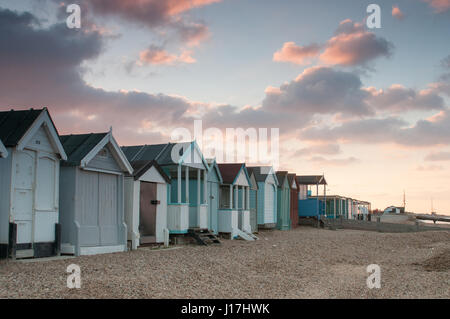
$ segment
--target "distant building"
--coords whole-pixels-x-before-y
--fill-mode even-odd
[[[384,213],[388,213],[403,214],[405,213],[405,211],[404,207],[391,206],[387,207],[384,211]]]

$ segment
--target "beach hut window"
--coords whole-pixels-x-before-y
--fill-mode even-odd
[[[221,209],[225,208],[226,209],[230,209],[230,193],[229,186],[227,187],[221,187],[220,190],[220,204],[219,204]]]

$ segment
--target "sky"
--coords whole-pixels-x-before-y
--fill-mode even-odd
[[[60,134],[107,131],[112,126],[114,136],[121,145],[153,144],[170,142],[175,128],[185,128],[193,132],[194,120],[202,120],[203,129],[215,128],[225,134],[227,128],[279,128],[279,169],[303,175],[325,174],[328,184],[327,192],[372,202],[372,208],[382,209],[391,205],[402,205],[404,191],[408,212],[429,213],[432,206],[437,213],[450,214],[450,15],[450,0],[363,1],[359,0],[274,1],[262,0],[85,0],[64,2],[53,0],[1,0],[0,5],[0,110],[48,107]],[[72,3],[80,5],[81,28],[68,28],[66,8]],[[366,9],[373,2],[380,7],[381,28],[369,28],[365,21],[372,19]],[[217,137],[208,142],[218,146],[222,140]]]

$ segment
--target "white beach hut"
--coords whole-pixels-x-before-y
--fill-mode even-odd
[[[104,133],[70,135],[60,136],[61,141],[68,156],[68,160],[61,162],[60,198],[62,238],[61,253],[78,255],[88,255],[123,251],[127,250],[126,241],[126,226],[124,220],[124,174],[131,174],[133,170],[114,138],[111,131]]]
[[[5,146],[0,153],[5,154],[5,147],[9,156],[4,159],[0,160],[0,244],[3,257],[9,256],[13,258],[42,257],[55,255],[59,254],[60,244],[59,207],[59,178],[60,160],[67,158],[55,127],[47,109],[15,110],[0,112],[0,138]]]
[[[167,227],[167,222],[168,186],[170,183],[170,179],[155,160],[132,160],[130,157],[130,162],[134,170],[134,174],[126,176],[125,181],[125,219],[128,231],[128,239],[131,243],[132,249],[137,249],[138,246],[144,244],[168,243],[169,235]]]

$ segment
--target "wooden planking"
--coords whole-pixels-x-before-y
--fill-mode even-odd
[[[42,151],[48,153],[54,153],[58,150],[55,149],[50,141],[49,135],[47,133],[44,127],[45,126],[40,125],[42,126],[37,130],[35,134],[27,144],[26,148]]]
[[[109,145],[108,145],[100,151],[87,165],[88,168],[91,168],[104,170],[118,172],[122,172],[122,170],[113,156],[110,150]]]

